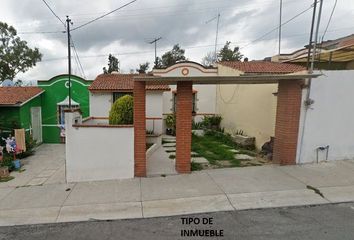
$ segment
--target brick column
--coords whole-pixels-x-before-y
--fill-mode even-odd
[[[134,88],[133,92],[134,96],[134,173],[136,177],[146,177],[146,109],[146,95],[145,82],[140,82],[134,81]]]
[[[176,121],[176,171],[179,173],[190,173],[191,169],[191,138],[192,116],[192,82],[177,82],[177,98]]]
[[[287,80],[281,80],[278,85],[277,106],[276,118],[275,131],[275,138],[273,154],[273,162],[282,165],[289,165],[296,164],[296,156],[298,137],[300,116],[301,104],[301,98],[302,92],[301,85],[301,81]]]

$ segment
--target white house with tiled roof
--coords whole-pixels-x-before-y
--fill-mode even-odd
[[[127,94],[132,95],[134,85],[133,78],[140,74],[123,74],[116,72],[109,74],[99,74],[89,88],[90,94],[90,115],[97,117],[108,117],[112,105],[118,98]],[[163,133],[162,123],[163,115],[163,93],[170,91],[169,85],[161,84],[161,85],[147,86],[146,104],[147,128],[148,130],[153,132],[158,135]]]

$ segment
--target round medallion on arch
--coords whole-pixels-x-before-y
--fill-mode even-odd
[[[66,81],[65,83],[65,87],[68,88],[69,88],[69,81]],[[72,82],[70,82],[70,87],[72,87]]]
[[[187,68],[183,68],[181,71],[182,75],[186,76],[187,75],[189,74],[189,69]]]

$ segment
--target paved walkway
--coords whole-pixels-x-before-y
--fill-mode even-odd
[[[226,211],[273,207],[319,204],[338,202],[354,201],[354,161],[341,161],[301,166],[267,166],[221,169],[197,172],[187,175],[178,175],[163,177],[159,177],[66,184],[64,180],[64,145],[42,145],[34,156],[29,159],[24,167],[26,171],[14,174],[15,179],[6,183],[0,183],[0,225],[7,225],[80,221],[84,221],[92,219],[111,219],[136,218],[185,214],[205,212]],[[307,184],[323,193],[324,198],[307,188]]]
[[[170,159],[168,154],[165,150],[163,146],[157,146],[157,148],[155,152],[153,152],[151,156],[147,158],[147,175],[150,177],[154,177],[164,175],[176,175],[177,173],[175,169],[175,159]]]

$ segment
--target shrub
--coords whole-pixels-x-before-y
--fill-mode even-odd
[[[176,125],[176,115],[174,114],[169,114],[168,116],[167,114],[166,121],[166,127],[171,130],[171,135],[175,135]]]
[[[191,162],[191,171],[198,171],[203,170],[203,168],[201,164],[196,162]]]
[[[216,116],[204,116],[203,121],[202,119],[202,124],[208,129],[219,130],[220,132],[220,126],[222,119],[222,117],[218,115],[214,115]]]
[[[203,122],[195,122],[193,119],[192,124],[192,129],[195,130],[199,130],[204,129],[204,125]]]
[[[9,154],[5,153],[3,157],[3,159],[0,163],[0,167],[5,167],[7,166],[9,170],[9,171],[13,171],[15,168],[13,161],[13,156]]]
[[[126,124],[133,124],[133,97],[129,95],[124,95],[126,96],[121,97],[115,101],[109,113],[109,124],[113,125]]]

